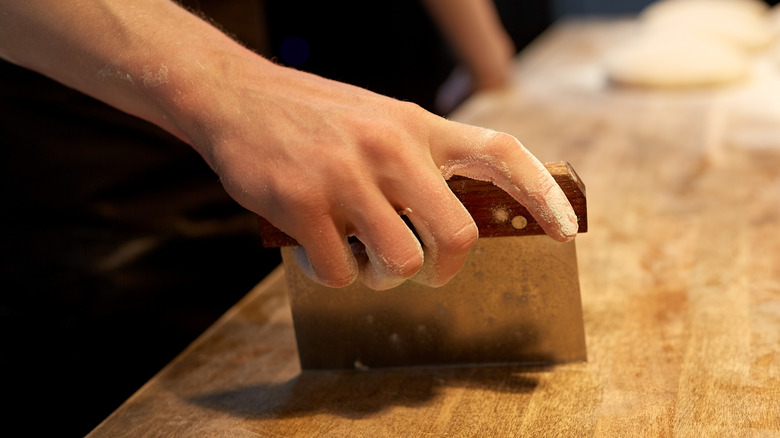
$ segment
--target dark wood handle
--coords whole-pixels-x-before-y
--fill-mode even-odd
[[[448,182],[449,187],[467,209],[477,225],[481,237],[520,236],[545,234],[541,227],[524,206],[515,201],[510,195],[490,182],[479,181],[454,175]],[[544,163],[569,200],[577,216],[579,224],[578,233],[587,232],[587,207],[584,185],[572,167],[566,162]],[[258,218],[262,242],[265,247],[298,246],[296,240],[275,227],[263,217]]]

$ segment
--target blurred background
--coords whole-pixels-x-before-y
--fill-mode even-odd
[[[5,398],[14,407],[5,417],[29,431],[83,437],[280,263],[278,251],[261,248],[254,218],[225,195],[215,175],[190,148],[160,130],[40,76],[4,62],[0,64],[0,140],[6,158],[2,160],[2,302],[0,312],[3,352],[0,356]],[[436,91],[455,66],[454,58],[417,0],[328,2],[293,0],[187,0],[182,3],[210,18],[249,47],[284,64],[418,103],[432,111]],[[650,2],[637,0],[495,0],[503,22],[520,50],[560,17],[571,15],[631,14]]]
[[[628,14],[635,14],[653,1],[651,0],[553,0],[552,5],[554,16],[559,17],[569,15],[605,15]]]

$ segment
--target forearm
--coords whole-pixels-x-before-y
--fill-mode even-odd
[[[453,49],[477,81],[476,86],[484,88],[502,85],[508,80],[509,64],[516,50],[513,43],[503,27],[492,0],[422,0],[441,31],[451,43]]]
[[[123,110],[160,126],[187,141],[191,141],[196,122],[210,98],[206,93],[209,87],[227,87],[223,75],[228,74],[232,60],[239,59],[260,63],[264,61],[239,45],[210,25],[169,0],[135,0],[131,2],[119,0],[12,0],[0,3],[0,55],[9,61],[38,72]]]
[[[426,284],[441,285],[457,272],[479,233],[470,216],[447,186],[443,177],[455,173],[495,182],[528,208],[547,232],[558,240],[572,239],[578,222],[562,191],[541,164],[514,137],[445,120],[412,104],[274,64],[237,44],[212,26],[168,0],[7,0],[0,4],[0,55],[160,126],[190,143],[214,169],[228,193],[246,208],[265,217],[300,243],[303,264],[311,275],[327,285],[344,286],[359,276],[373,288],[388,288],[419,272]],[[346,236],[355,236],[365,244],[365,251],[354,250]],[[422,245],[398,214],[404,213],[417,229]],[[463,40],[466,52],[477,57],[471,41]],[[454,26],[465,16],[457,15],[445,21]]]

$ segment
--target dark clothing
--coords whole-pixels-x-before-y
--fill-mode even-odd
[[[192,149],[163,131],[30,72],[3,62],[0,66],[0,141],[3,152],[2,217],[0,272],[3,292],[0,307],[0,331],[4,350],[0,357],[0,371],[7,381],[3,391],[12,404],[11,422],[24,418],[20,408],[46,420],[35,430],[45,436],[83,436],[149,379],[279,263],[278,250],[261,249],[254,218],[226,195],[216,176]]]

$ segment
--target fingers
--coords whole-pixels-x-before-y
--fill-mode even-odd
[[[433,157],[445,178],[458,175],[480,180],[493,182],[526,207],[549,236],[558,241],[567,241],[575,238],[578,228],[577,218],[565,194],[542,164],[516,139],[510,135],[471,126],[446,122],[455,125],[443,131],[441,136],[434,140],[439,147],[432,146]]]
[[[391,205],[402,189],[398,187],[398,193],[389,188],[390,196],[380,192],[374,196],[358,196],[355,204],[349,225],[312,227],[302,236],[296,237],[302,245],[296,252],[296,260],[304,272],[316,281],[331,287],[342,287],[351,283],[356,277],[369,288],[379,290],[392,288],[411,278],[418,282],[435,287],[443,285],[459,271],[478,236],[478,231],[468,212],[451,192],[441,176],[432,171],[425,175],[418,175],[409,186],[415,189],[401,197],[411,206],[397,212]],[[403,220],[401,214],[406,215],[414,225],[420,240]],[[360,240],[347,245],[345,229]]]
[[[351,201],[340,202],[342,209],[338,214],[323,218],[321,223],[307,227],[295,237],[301,245],[296,251],[296,261],[303,271],[314,280],[329,287],[342,287],[350,284],[357,278],[371,289],[382,290],[395,287],[418,272],[423,265],[423,251],[417,238],[383,194],[368,184],[354,189]],[[333,222],[333,217],[348,217],[343,223]],[[347,239],[348,234],[360,239],[350,244]]]
[[[425,181],[415,185],[419,189],[407,197],[407,202],[414,207],[407,209],[406,214],[414,226],[423,244],[424,262],[419,272],[413,277],[414,281],[434,287],[441,286],[450,280],[462,267],[470,250],[478,239],[478,230],[470,214],[450,190],[443,178],[437,174],[432,173],[421,177]]]
[[[336,288],[346,286],[354,282],[358,275],[358,266],[346,238],[343,228],[338,227],[327,217],[322,222],[296,228],[301,232],[296,233],[296,238],[301,245],[297,248],[295,253],[296,261],[304,273],[315,281],[327,286]]]
[[[355,235],[361,242],[352,244],[352,251],[356,258],[360,272],[359,277],[361,282],[370,288],[377,290],[389,289],[398,285],[419,271],[423,265],[423,250],[417,238],[395,210],[386,201],[368,208],[369,215],[358,218],[355,225]]]
[[[447,282],[461,269],[471,248],[478,238],[478,230],[468,212],[447,186],[445,179],[455,174],[492,182],[507,192],[527,208],[547,234],[559,241],[572,240],[578,231],[577,218],[563,191],[540,162],[512,136],[480,128],[443,120],[429,135],[430,155],[395,163],[399,171],[392,177],[385,175],[362,179],[360,184],[341,184],[347,194],[332,204],[322,221],[296,237],[306,250],[298,250],[298,260],[303,269],[318,282],[334,287],[346,286],[357,278],[370,288],[380,290],[396,286],[408,278],[432,286],[440,286]],[[416,237],[399,215],[399,211],[411,220],[417,232]],[[360,241],[348,244],[347,235],[355,235]]]

